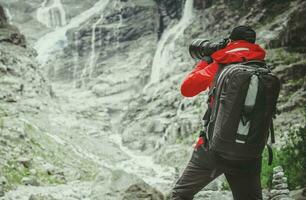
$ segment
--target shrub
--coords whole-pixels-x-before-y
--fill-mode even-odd
[[[287,138],[287,145],[278,150],[276,149],[273,150],[274,158],[272,166],[268,166],[268,154],[266,150],[263,155],[262,172],[262,186],[265,188],[270,188],[271,184],[273,171],[273,167],[280,165],[284,168],[285,174],[287,176],[288,180],[289,189],[295,189],[298,187],[306,187],[306,129],[305,125],[303,126],[292,126],[289,128],[288,135],[284,136]],[[306,116],[306,109],[305,111],[305,118]]]
[[[290,189],[294,189],[298,187],[299,186],[306,186],[306,130],[305,126],[303,127],[294,127],[290,130],[288,139],[289,139],[288,145],[282,149],[283,151],[283,155],[284,155],[281,159],[285,172],[288,178],[288,182],[289,186]]]

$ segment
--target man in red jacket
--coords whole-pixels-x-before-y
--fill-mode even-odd
[[[199,140],[195,147],[192,157],[185,170],[173,189],[172,200],[192,200],[195,194],[199,192],[204,187],[221,174],[225,174],[227,180],[231,189],[235,200],[262,200],[262,195],[260,179],[261,163],[261,159],[237,161],[228,161],[210,151],[204,136],[200,136]],[[217,44],[213,44],[208,41],[196,41],[191,50],[191,55],[202,59],[191,73],[187,75],[181,86],[181,94],[186,97],[191,97],[196,95],[210,87],[220,66],[233,63],[239,63],[254,60],[264,60],[265,56],[265,51],[259,45],[255,44],[256,34],[254,30],[247,26],[239,26],[234,28],[228,40],[222,42]],[[211,104],[214,99],[211,99]]]

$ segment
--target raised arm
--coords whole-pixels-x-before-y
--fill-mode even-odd
[[[210,85],[211,84],[218,69],[218,64],[215,62],[209,64],[205,61],[200,61],[192,72],[187,75],[183,82],[181,86],[181,94],[186,97],[192,97],[207,89]]]

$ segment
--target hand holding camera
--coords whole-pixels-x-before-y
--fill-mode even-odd
[[[226,46],[229,42],[229,39],[224,39],[218,42],[210,42],[209,40],[203,39],[196,39],[192,41],[189,47],[189,52],[192,58],[204,60],[210,63],[212,60],[210,56],[215,52],[226,47]]]

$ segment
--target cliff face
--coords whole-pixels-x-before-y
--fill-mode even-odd
[[[57,174],[63,174],[68,183],[73,180],[80,180],[82,184],[70,185],[68,197],[74,196],[71,187],[85,188],[92,192],[85,194],[81,192],[76,196],[86,196],[94,199],[100,196],[109,195],[108,191],[124,190],[126,196],[138,195],[143,189],[147,193],[154,191],[140,180],[141,179],[165,192],[169,191],[178,171],[182,170],[191,153],[191,146],[195,141],[201,126],[201,118],[206,106],[207,93],[188,99],[180,95],[180,84],[185,75],[192,69],[195,62],[189,57],[187,47],[193,38],[205,38],[216,40],[228,36],[229,31],[236,25],[245,24],[255,27],[258,35],[258,42],[267,49],[267,61],[282,81],[282,88],[276,125],[277,136],[286,134],[290,125],[302,126],[306,124],[304,115],[305,93],[305,13],[306,3],[300,0],[284,1],[255,0],[215,1],[184,0],[180,1],[164,0],[153,0],[147,1],[131,0],[99,1],[95,0],[77,1],[68,0],[26,1],[15,0],[10,2],[0,1],[11,12],[9,19],[0,14],[0,40],[5,46],[0,46],[7,61],[3,62],[6,79],[10,73],[19,68],[23,73],[17,71],[15,79],[19,79],[7,89],[3,90],[5,105],[14,102],[30,102],[36,114],[32,116],[23,116],[39,127],[31,135],[41,131],[49,133],[56,144],[47,145],[50,138],[36,139],[46,141],[37,149],[39,153],[46,145],[48,153],[59,147],[60,156],[45,161],[57,167],[63,167],[63,171],[51,174],[52,180],[61,181]],[[37,59],[40,65],[34,60],[35,53],[30,48],[26,49],[24,37],[7,20],[18,26],[31,42],[26,46],[34,46],[37,51]],[[67,156],[74,161],[80,159],[80,167],[64,159],[63,152],[73,152]],[[52,82],[52,91],[41,74],[46,75]],[[218,190],[221,186],[220,182],[216,182],[208,190]],[[58,187],[56,198],[64,198],[58,194],[67,188]],[[42,162],[35,160],[34,165],[37,169],[41,169]],[[95,172],[102,168],[100,175],[93,182]],[[115,180],[107,178],[105,174],[120,178]],[[21,189],[18,194],[26,194],[28,189]],[[277,146],[283,146],[285,142],[280,139]],[[204,191],[201,197],[206,197],[211,193]],[[90,184],[83,184],[88,175]],[[216,191],[220,198],[227,197]],[[19,67],[10,69],[11,63]],[[29,101],[24,94],[28,90]],[[60,160],[63,164],[58,164],[54,160]],[[26,149],[30,152],[31,142]],[[130,183],[122,186],[123,181]],[[4,9],[0,13],[9,13]],[[156,199],[163,198],[157,195]],[[14,197],[14,193],[8,193]]]
[[[5,14],[2,6],[0,5],[0,92],[0,181],[0,198],[2,199],[5,193],[19,185],[25,185],[34,186],[64,183],[69,180],[76,179],[76,175],[88,177],[95,171],[94,164],[91,164],[83,158],[62,145],[60,139],[56,140],[49,131],[48,126],[50,126],[48,116],[49,110],[52,106],[52,100],[54,94],[48,81],[44,76],[40,67],[35,58],[37,54],[34,49],[25,46],[26,42],[24,37],[15,26],[10,25]],[[91,170],[82,170],[83,167]]]

